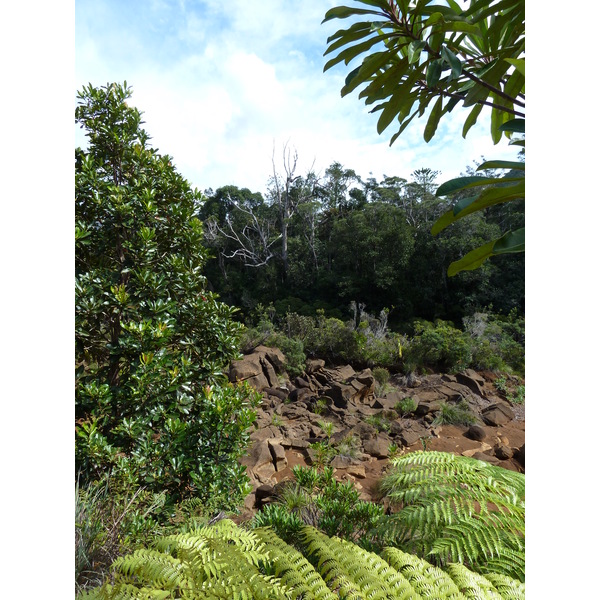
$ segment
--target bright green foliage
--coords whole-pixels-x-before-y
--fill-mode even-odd
[[[341,92],[343,96],[364,85],[359,97],[368,105],[375,105],[370,112],[380,112],[376,129],[380,134],[395,120],[400,127],[391,139],[391,145],[415,117],[423,118],[428,111],[423,137],[428,143],[435,134],[441,118],[459,105],[470,109],[462,131],[463,138],[476,122],[484,106],[491,107],[490,132],[493,142],[498,143],[504,134],[509,137],[514,133],[524,133],[525,83],[525,0],[501,0],[492,3],[484,0],[471,0],[466,7],[452,0],[445,6],[430,0],[356,0],[369,8],[336,7],[327,12],[324,21],[355,17],[353,24],[328,38],[329,46],[325,54],[339,53],[324,66],[325,71],[342,62],[347,64],[363,54],[362,63],[348,74]],[[437,196],[485,184],[487,189],[463,199],[438,220],[431,231],[435,234],[453,222],[473,212],[510,200],[524,198],[524,172],[520,178],[480,178],[476,181],[452,180],[438,189]],[[524,228],[507,232],[503,236],[480,247],[450,265],[448,275],[478,268],[489,256],[524,251]],[[524,170],[524,163],[492,160],[479,168]],[[514,143],[523,146],[521,138]]]
[[[80,596],[80,600],[163,599],[211,599],[222,598],[312,600],[329,600],[336,598],[367,600],[397,598],[405,600],[418,600],[422,598],[462,600],[469,598],[524,598],[523,585],[505,576],[481,576],[460,565],[450,565],[443,571],[415,557],[394,549],[385,549],[382,557],[367,551],[350,542],[327,536],[310,526],[303,526],[296,540],[296,548],[285,543],[269,528],[260,528],[249,532],[224,519],[216,525],[158,539],[152,549],[139,549],[131,555],[118,560],[114,564],[114,581]]]
[[[359,499],[359,494],[351,482],[342,483],[333,479],[333,468],[326,467],[319,471],[315,468],[297,466],[293,469],[295,483],[290,482],[279,496],[277,504],[268,505],[253,518],[252,527],[270,526],[287,542],[293,542],[304,524],[317,526],[328,535],[341,537],[368,548],[383,547],[385,536],[385,529],[382,525],[386,519],[382,506]]]
[[[524,582],[524,538],[525,488],[524,475],[491,465],[486,462],[442,452],[416,452],[392,460],[393,468],[382,481],[382,490],[402,509],[393,517],[400,547],[442,565],[459,562],[480,573],[495,572]]]
[[[450,424],[461,425],[470,425],[477,422],[477,417],[470,409],[469,405],[465,400],[461,400],[458,404],[452,404],[445,402],[441,404],[439,413],[434,420],[432,424],[435,425]]]
[[[132,92],[126,85],[110,84],[103,88],[86,87],[79,93],[75,119],[86,131],[90,147],[76,150],[76,418],[76,465],[85,483],[108,477],[126,487],[143,485],[176,498],[191,495],[232,506],[240,501],[246,489],[246,475],[236,460],[247,442],[247,431],[253,420],[256,395],[247,388],[231,386],[222,373],[238,354],[240,325],[232,321],[233,309],[220,302],[207,288],[201,271],[208,256],[202,245],[202,225],[196,216],[202,197],[174,169],[170,159],[148,146],[149,135],[141,128],[141,113],[127,104]]]

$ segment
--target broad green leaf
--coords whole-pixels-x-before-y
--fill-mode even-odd
[[[490,127],[490,131],[493,143],[497,144],[502,137],[502,131],[500,128],[503,123],[510,118],[508,113],[498,108],[493,107],[491,112]],[[492,93],[491,96],[492,101],[496,104],[504,104],[496,94]]]
[[[442,107],[443,97],[439,96],[432,109],[425,127],[424,134],[424,138],[425,142],[429,142],[434,135],[442,115]]]
[[[442,69],[442,63],[441,59],[437,59],[430,62],[427,68],[426,77],[426,83],[429,88],[433,88],[439,81],[441,75]]]
[[[443,30],[447,32],[463,32],[471,34],[482,38],[482,34],[480,30],[477,26],[464,22],[458,21],[452,21],[448,23],[444,23]]]
[[[380,16],[385,16],[378,12],[372,10],[355,8],[351,7],[343,6],[335,7],[327,11],[325,17],[321,23],[322,24],[326,22],[335,18],[343,19],[354,15],[365,14],[372,14]]]
[[[521,139],[515,139],[517,140],[513,140],[509,141],[509,145],[513,145],[518,146],[525,147],[525,140]]]
[[[483,104],[476,104],[471,111],[464,124],[462,134],[463,138],[466,138],[466,136],[471,127],[475,124],[480,113],[483,107]]]
[[[505,61],[514,66],[521,74],[521,75],[525,76],[525,59],[506,58]]]
[[[410,94],[412,86],[411,78],[409,78],[393,93],[389,101],[382,106],[384,106],[383,111],[377,123],[377,130],[380,135],[383,132],[396,116],[404,110],[407,114],[412,106],[412,100],[407,107],[406,102],[407,98]]]
[[[447,273],[451,277],[462,271],[475,269],[482,265],[484,261],[493,256],[509,253],[525,252],[525,229],[521,228],[515,231],[508,232],[501,237],[486,244],[470,252],[459,260],[452,263],[449,267]]]
[[[368,21],[366,22],[362,22],[356,23],[350,27],[345,29],[341,29],[327,38],[327,42],[328,44],[335,40],[348,34],[359,30],[370,31],[372,22]]]
[[[466,107],[485,101],[490,93],[488,89],[479,84],[475,84],[468,92],[463,103],[463,106]]]
[[[476,170],[493,169],[508,169],[525,170],[525,163],[520,161],[512,161],[497,160],[493,161],[486,161],[478,166]]]
[[[477,199],[464,208],[455,216],[455,220],[460,219],[472,213],[489,207],[501,203],[511,200],[525,197],[525,178],[519,178],[519,181],[510,185],[504,185],[484,190],[477,198]]]
[[[459,272],[467,270],[473,270],[481,266],[483,262],[493,255],[493,248],[496,241],[494,240],[470,252],[459,260],[451,263],[448,268],[447,273],[449,277],[453,277]]]
[[[500,130],[506,132],[525,133],[525,119],[519,118],[511,119],[500,126]]]
[[[370,48],[374,45],[381,42],[385,37],[377,35],[368,40],[359,44],[355,45],[340,52],[337,56],[326,63],[323,70],[324,72],[340,62],[344,61],[347,66],[351,60],[357,56]],[[388,33],[387,37],[389,37]]]
[[[495,242],[493,249],[494,256],[495,255],[507,253],[525,252],[525,228],[521,228],[514,231],[508,232]]]
[[[337,41],[331,44],[325,51],[324,56],[325,56],[345,45],[363,38],[372,34],[371,28],[367,29],[363,29],[352,32],[340,37]]]
[[[479,196],[470,196],[472,197],[465,198],[454,207],[445,213],[435,222],[430,231],[433,236],[437,235],[439,233],[451,224],[456,220],[455,209],[463,204],[470,203],[474,201]]]
[[[431,230],[432,235],[435,235],[453,223],[473,213],[491,206],[511,200],[525,197],[525,180],[521,177],[518,182],[512,185],[502,186],[486,189],[477,196],[462,199],[457,205],[442,215],[434,224]],[[498,179],[493,181],[498,184]],[[512,177],[510,181],[514,181]]]
[[[393,56],[391,52],[386,51],[376,53],[365,58],[361,66],[355,69],[346,77],[345,84],[341,91],[342,97],[346,95],[368,80],[372,75],[387,64]]]
[[[467,176],[452,179],[440,185],[437,190],[435,196],[440,197],[445,196],[457,191],[470,187],[485,185],[492,183],[498,183],[497,179],[492,179],[479,175]]]
[[[447,64],[451,67],[452,73],[452,78],[458,78],[462,71],[462,63],[458,58],[447,46],[443,46],[441,50],[441,55]]]
[[[409,65],[419,61],[420,56],[422,51],[426,46],[426,42],[419,40],[415,40],[409,44],[408,49],[408,55]]]
[[[391,139],[389,145],[391,146],[401,134],[408,126],[410,123],[418,113],[418,109],[417,111],[414,111],[412,115],[407,119],[403,122],[400,128],[396,134],[393,135]]]

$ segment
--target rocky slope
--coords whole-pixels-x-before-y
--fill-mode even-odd
[[[261,346],[232,365],[229,374],[231,381],[247,381],[264,395],[258,412],[257,427],[251,435],[252,443],[247,454],[240,461],[246,466],[254,490],[246,500],[247,513],[257,510],[276,495],[278,484],[292,477],[293,466],[319,463],[319,446],[328,449],[334,456],[331,462],[336,479],[353,481],[364,499],[378,501],[377,483],[387,467],[391,453],[402,453],[425,449],[446,451],[473,457],[524,473],[525,456],[524,437],[525,431],[524,406],[512,404],[500,396],[493,383],[496,377],[493,373],[469,370],[455,375],[435,374],[417,377],[393,377],[383,390],[378,386],[370,369],[356,372],[350,365],[327,369],[323,360],[308,360],[304,374],[291,382],[285,371],[285,357],[279,350]],[[435,425],[442,406],[469,408],[477,421],[472,425]],[[403,415],[399,409],[399,402],[411,397],[416,410]]]

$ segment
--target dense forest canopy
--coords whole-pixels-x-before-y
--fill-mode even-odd
[[[363,182],[357,171],[335,162],[318,178],[314,173],[300,174],[287,166],[278,190],[273,176],[266,195],[233,186],[205,191],[206,199],[200,209],[200,218],[206,223],[205,242],[214,254],[205,267],[208,279],[224,300],[239,307],[246,318],[260,304],[266,306],[272,303],[280,316],[290,311],[313,316],[321,308],[329,316],[347,319],[352,302],[365,304],[372,314],[384,308],[390,309],[390,322],[399,325],[415,318],[461,320],[475,311],[491,306],[495,311],[506,313],[513,309],[522,314],[524,307],[524,254],[499,256],[479,269],[448,278],[446,271],[448,263],[459,258],[466,248],[474,246],[510,227],[522,227],[524,222],[524,201],[500,204],[461,220],[435,237],[430,234],[431,225],[458,199],[456,193],[450,200],[435,196],[438,172],[430,168],[419,169],[404,177],[400,174],[386,175],[379,181],[372,177]],[[288,219],[281,219],[282,194],[289,208]],[[284,256],[282,222],[285,226],[286,251]],[[474,167],[466,167],[465,175],[473,174]]]

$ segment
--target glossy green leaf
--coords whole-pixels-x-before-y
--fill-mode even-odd
[[[432,109],[425,127],[424,134],[424,138],[425,142],[429,142],[434,135],[442,115],[442,107],[443,97],[439,96]]]
[[[343,35],[335,42],[331,44],[325,51],[324,56],[325,56],[345,45],[363,38],[372,34],[371,27],[367,28],[363,28],[350,32],[348,31]]]
[[[508,253],[516,253],[525,251],[525,228],[520,228],[520,229],[507,233],[495,242],[493,249],[493,253],[496,255]]]
[[[467,134],[470,129],[476,122],[478,117],[484,105],[480,104],[476,104],[471,111],[468,116],[463,127],[462,133],[462,137],[465,138]]]
[[[470,187],[485,185],[492,183],[497,183],[498,179],[492,179],[479,175],[473,176],[466,176],[452,179],[439,186],[435,195],[439,197],[445,196],[460,190]]]
[[[521,75],[525,76],[525,59],[520,59],[508,58],[504,60],[514,66],[521,74]]]
[[[452,263],[449,267],[447,273],[451,277],[462,271],[475,269],[479,267],[489,258],[493,256],[509,253],[525,252],[525,229],[521,228],[512,232],[508,232],[501,237],[473,250],[459,260]]]
[[[462,271],[469,270],[473,270],[481,266],[483,262],[493,255],[494,240],[470,252],[459,260],[452,262],[448,268],[447,273],[450,278]]]
[[[365,14],[372,14],[381,16],[381,13],[372,10],[355,8],[353,7],[342,6],[338,7],[335,7],[327,11],[325,17],[321,23],[324,23],[335,18],[343,19],[354,15]]]
[[[483,191],[478,195],[462,199],[457,205],[442,215],[434,224],[431,230],[432,235],[436,235],[444,229],[455,222],[473,213],[497,204],[520,198],[525,198],[525,182],[524,178],[519,178],[517,182],[510,185],[496,187],[487,189]],[[492,180],[497,184],[499,180]]]
[[[447,46],[443,46],[441,50],[441,55],[445,62],[451,67],[452,73],[452,78],[458,78],[462,71],[462,63],[458,58]]]
[[[500,130],[504,132],[525,133],[525,119],[519,118],[514,118],[516,119],[511,119],[507,121],[500,126]]]
[[[325,65],[323,71],[325,72],[337,64],[343,61],[347,65],[350,61],[376,44],[382,42],[384,36],[377,36],[377,35],[364,42],[353,46],[352,46],[341,52],[334,58],[328,61]]]
[[[479,84],[475,84],[468,92],[462,105],[465,107],[471,106],[477,103],[480,103],[486,100],[490,93],[488,89]]]
[[[426,42],[419,40],[414,40],[409,44],[408,49],[408,56],[409,64],[412,64],[418,62],[420,57],[421,53],[426,46]]]
[[[476,170],[478,171],[486,169],[506,169],[525,170],[525,163],[520,161],[512,161],[496,160],[494,161],[486,161],[478,166]]]
[[[442,62],[439,58],[430,62],[427,68],[426,77],[426,83],[429,88],[433,88],[439,81],[441,76],[442,70]]]

